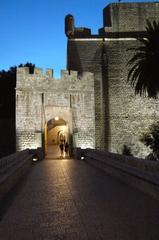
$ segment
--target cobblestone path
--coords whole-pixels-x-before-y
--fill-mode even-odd
[[[0,234],[0,240],[79,240],[155,240],[159,239],[159,202],[140,192],[121,183],[115,179],[81,161],[69,160],[46,160],[38,163],[33,166],[30,172],[20,185],[17,191],[15,190],[8,207],[4,210],[2,204],[1,209]]]

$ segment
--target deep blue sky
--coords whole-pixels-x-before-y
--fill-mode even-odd
[[[67,39],[64,33],[64,21],[65,15],[70,14],[74,15],[76,26],[88,27],[92,29],[92,33],[97,33],[98,28],[102,28],[102,11],[105,6],[112,1],[100,0],[0,0],[0,27],[1,31],[0,44],[0,70],[4,69],[6,70],[10,67],[22,63],[31,62],[44,69],[48,67],[54,69],[56,78],[60,76],[60,69],[66,69],[66,51]]]

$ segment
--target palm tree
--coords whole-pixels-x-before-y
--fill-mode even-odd
[[[128,76],[127,81],[131,83],[132,87],[135,88],[135,94],[144,95],[148,95],[148,97],[153,98],[157,98],[157,96],[159,92],[159,22],[152,21],[154,22],[152,23],[147,20],[147,24],[146,28],[147,34],[145,38],[141,38],[137,40],[140,42],[140,46],[135,48],[130,49],[135,51],[135,55],[128,61],[128,66],[132,67],[131,68],[128,74]]]

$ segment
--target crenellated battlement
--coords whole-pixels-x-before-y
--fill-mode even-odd
[[[29,67],[21,67],[17,68],[17,76],[22,75],[20,76],[25,76],[25,77],[29,75],[32,76],[42,77],[46,77],[53,78],[53,69],[46,69],[45,73],[44,73],[42,68],[34,68],[34,70],[33,74],[29,73]]]
[[[35,68],[33,74],[29,73],[29,67],[19,67],[21,68],[17,68],[17,78],[24,78],[28,77],[37,78],[35,77],[44,78],[48,78],[52,79],[57,80],[53,75],[54,70],[52,69],[47,69],[46,68],[45,73],[42,68]],[[82,79],[83,77],[85,78],[93,75],[93,73],[89,72],[84,72],[81,74],[80,74],[76,71],[70,70],[72,71],[65,70],[61,70],[61,77],[57,79],[59,80],[68,79]]]
[[[86,88],[91,90],[94,85],[94,74],[90,72],[83,72],[82,74],[78,74],[78,72],[76,71],[61,70],[61,77],[57,79],[56,80],[53,76],[53,70],[51,69],[46,69],[45,73],[41,68],[35,68],[33,74],[29,73],[29,67],[20,67],[22,68],[17,68],[17,77],[16,88],[23,89],[52,89],[52,90],[59,89],[63,89],[68,90],[80,88],[78,89]],[[77,84],[74,83],[77,82]]]

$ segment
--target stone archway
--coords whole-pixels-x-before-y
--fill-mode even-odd
[[[61,141],[65,142],[68,141],[70,148],[72,144],[72,113],[70,108],[62,107],[45,106],[45,132],[44,136],[45,152],[46,156],[51,158],[58,157],[60,156],[59,147],[59,145]]]

